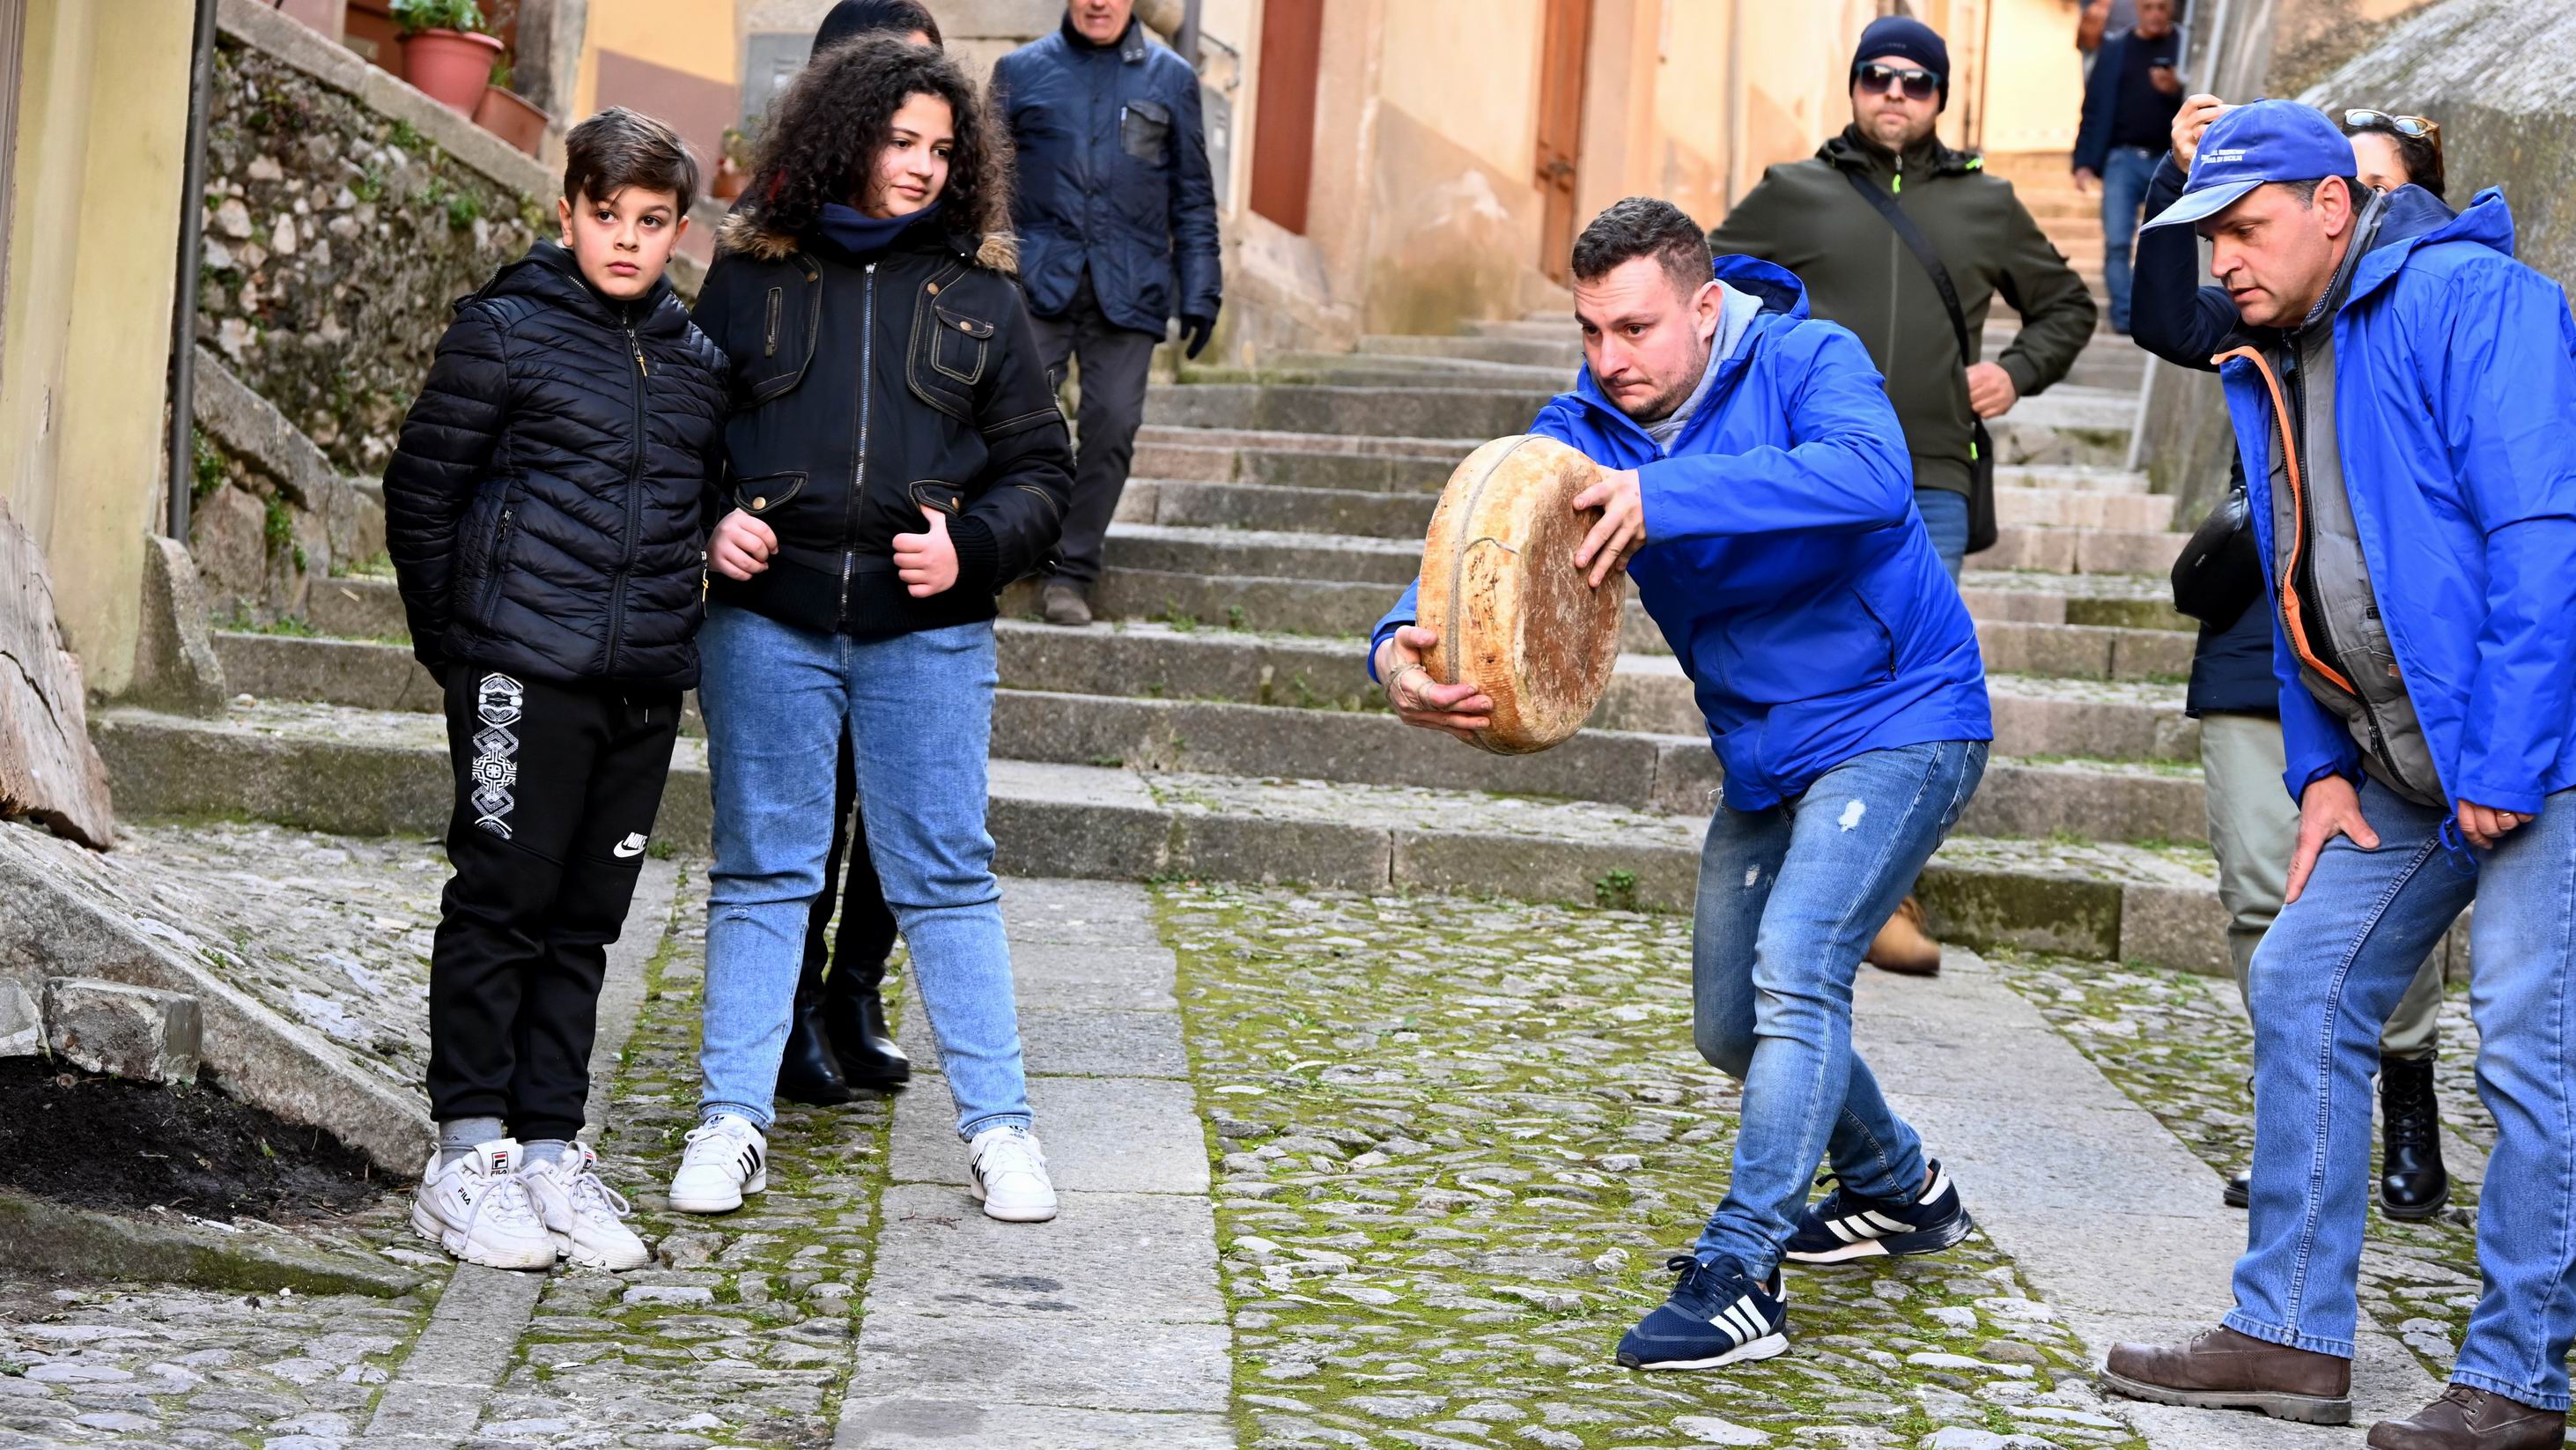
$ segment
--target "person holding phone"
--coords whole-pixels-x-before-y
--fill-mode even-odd
[[[2073,156],[2073,177],[2078,191],[2101,193],[2105,245],[2104,276],[2114,332],[2130,332],[2131,252],[2147,190],[2181,104],[2181,33],[2176,24],[2178,0],[2138,0],[2136,27],[2106,40],[2088,77],[2079,132]]]

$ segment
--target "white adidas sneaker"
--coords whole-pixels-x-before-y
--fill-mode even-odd
[[[1045,1222],[1057,1216],[1058,1205],[1039,1140],[1029,1129],[1015,1124],[985,1129],[969,1142],[970,1190],[988,1217],[1007,1222]]]
[[[765,1137],[749,1120],[733,1114],[718,1114],[686,1133],[684,1156],[672,1179],[669,1196],[672,1208],[684,1212],[708,1214],[729,1212],[741,1207],[745,1195],[766,1190]]]
[[[415,1232],[435,1242],[460,1261],[500,1269],[551,1270],[557,1258],[555,1242],[518,1175],[520,1148],[515,1139],[501,1138],[480,1144],[470,1153],[441,1168],[434,1149],[415,1197],[410,1219]]]
[[[633,1211],[627,1200],[598,1177],[596,1155],[588,1143],[572,1142],[570,1152],[550,1162],[529,1163],[520,1176],[561,1256],[580,1266],[618,1270],[637,1269],[651,1263],[651,1251],[624,1221]]]

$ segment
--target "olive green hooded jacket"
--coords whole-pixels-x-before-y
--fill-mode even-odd
[[[1990,303],[1998,294],[2023,317],[2019,336],[1997,359],[2025,399],[2063,378],[2094,331],[2098,311],[2090,293],[2003,179],[1984,173],[1981,158],[1926,140],[1900,159],[1864,140],[1855,126],[1832,138],[1809,160],[1772,166],[1709,236],[1713,252],[1751,255],[1787,268],[1805,284],[1813,313],[1856,332],[1883,376],[1908,442],[1918,487],[1968,492],[1973,423],[1964,369],[1976,360]],[[1930,276],[1884,218],[1845,181],[1843,172],[1856,172],[1894,196],[1942,257],[1964,309],[1972,355],[1961,359],[1946,309]]]

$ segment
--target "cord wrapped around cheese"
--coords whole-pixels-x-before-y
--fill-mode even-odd
[[[1553,439],[1522,434],[1495,440],[1478,448],[1453,472],[1431,521],[1420,575],[1417,618],[1440,636],[1424,663],[1439,684],[1471,680],[1493,701],[1490,726],[1475,734],[1475,744],[1499,755],[1542,751],[1576,734],[1597,703],[1614,670],[1626,584],[1622,571],[1594,590],[1573,556],[1600,512],[1577,513],[1570,504],[1603,470],[1575,450]]]

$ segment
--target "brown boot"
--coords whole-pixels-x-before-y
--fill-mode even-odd
[[[1940,964],[1940,945],[1925,931],[1923,909],[1915,896],[1909,895],[1880,929],[1864,959],[1882,970],[1898,974],[1920,976],[1937,976]]]
[[[2221,1327],[2207,1331],[2178,1347],[2122,1343],[2112,1347],[2100,1382],[2107,1391],[2151,1402],[2205,1408],[2247,1410],[2304,1423],[2341,1426],[2350,1422],[2350,1360],[2273,1344]]]
[[[2374,1450],[2557,1450],[2564,1442],[2566,1419],[2564,1412],[2541,1410],[2481,1389],[2453,1383],[2436,1400],[2407,1420],[2378,1422],[2370,1432],[2366,1444]]]
[[[1049,579],[1041,589],[1041,611],[1046,622],[1053,625],[1078,627],[1090,625],[1093,617],[1082,585],[1066,579]]]

